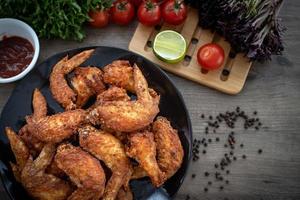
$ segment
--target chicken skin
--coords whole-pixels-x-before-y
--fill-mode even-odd
[[[103,197],[103,200],[112,200],[116,199],[118,192],[122,185],[125,185],[126,188],[128,188],[128,183],[131,176],[132,170],[129,158],[126,155],[123,144],[117,138],[110,134],[104,131],[98,130],[91,126],[86,126],[79,129],[79,136],[80,146],[85,150],[89,152],[97,158],[103,161],[108,168],[112,171],[112,177],[108,180]]]
[[[147,173],[149,176],[151,180],[153,185],[157,187],[161,186],[164,182],[165,180],[165,176],[164,172],[161,171],[156,160],[156,146],[153,133],[148,131],[144,131],[142,132],[138,132],[130,133],[128,136],[128,143],[126,147],[126,152],[129,157],[134,158]]]
[[[133,172],[131,178],[131,180],[138,179],[140,179],[148,176],[147,172],[139,165],[138,166],[134,166],[133,168]]]
[[[16,164],[12,163],[10,163],[14,175],[16,179],[16,180],[20,182],[21,171],[22,171],[30,155],[29,151],[25,144],[22,140],[10,127],[6,127],[5,132],[6,130],[6,134],[10,143],[11,148],[15,156],[16,162]]]
[[[34,161],[31,156],[30,156],[26,163],[21,175],[21,180],[22,184],[27,191],[29,195],[33,197],[33,199],[40,200],[65,200],[72,192],[72,188],[69,183],[50,174],[47,174],[44,172],[46,168],[52,160],[55,153],[55,146],[51,144],[46,144],[38,157]]]
[[[53,96],[56,101],[61,104],[63,108],[67,110],[71,110],[76,108],[76,104],[74,103],[76,100],[76,94],[69,86],[64,76],[68,74],[81,64],[89,58],[94,51],[93,49],[91,50],[87,50],[80,53],[74,56],[70,59],[69,60],[67,56],[61,60],[54,66],[51,74],[49,79],[50,81],[50,89]]]
[[[80,125],[82,125],[86,120],[86,111],[79,109],[75,109],[77,110],[72,110],[50,116],[48,116],[35,120],[29,118],[27,121],[29,130],[38,140],[49,143],[58,143],[68,138],[74,134]]]
[[[25,125],[20,129],[18,134],[25,143],[29,150],[31,155],[35,157],[39,154],[42,149],[44,145],[44,143],[37,139],[28,129],[28,125]],[[38,120],[38,119],[46,116],[47,114],[47,103],[45,98],[41,92],[37,88],[34,90],[32,104],[33,110],[33,114],[28,118],[32,118],[34,120]]]
[[[173,176],[180,167],[182,163],[184,154],[183,148],[181,144],[181,142],[178,136],[177,130],[173,129],[169,121],[164,117],[158,117],[156,121],[153,124],[153,129],[154,137],[157,147],[157,161],[160,168],[166,174],[167,178],[169,178]]]
[[[99,200],[102,196],[104,191],[105,185],[105,175],[103,169],[100,164],[100,162],[79,147],[75,147],[70,144],[63,144],[58,147],[56,156],[55,157],[55,161],[58,167],[64,171],[70,178],[73,183],[77,186],[77,189],[69,196],[68,200]]]
[[[150,93],[147,82],[145,78],[139,68],[136,65],[133,67],[134,71],[134,84],[137,97],[137,101],[106,101],[101,103],[89,113],[89,121],[94,124],[100,123],[104,127],[112,130],[118,132],[131,132],[142,129],[150,124],[158,113],[160,108],[158,107],[160,98],[157,94],[152,91]]]
[[[99,94],[103,92],[106,88],[103,82],[103,74],[101,70],[96,67],[76,67],[74,71],[74,76],[71,81],[73,87],[77,95],[76,102],[76,107],[78,108],[82,108],[80,107],[84,106],[91,96]]]
[[[126,190],[122,187],[121,187],[118,193],[116,200],[133,200],[133,195],[131,190],[129,189],[131,188],[126,189]]]
[[[104,83],[123,88],[131,92],[134,92],[135,90],[133,73],[133,69],[130,64],[129,61],[125,60],[117,60],[104,67]]]

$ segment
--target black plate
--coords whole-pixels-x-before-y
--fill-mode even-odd
[[[144,179],[131,182],[132,189],[134,193],[135,199],[148,199],[154,194],[157,196],[150,199],[166,199],[166,197],[173,197],[178,190],[183,181],[189,162],[191,155],[192,130],[189,116],[182,97],[180,93],[172,82],[165,73],[154,64],[146,59],[129,51],[116,48],[106,47],[86,47],[59,53],[49,58],[39,65],[27,76],[20,82],[13,92],[2,112],[0,120],[0,171],[3,184],[10,198],[16,200],[25,200],[30,199],[22,187],[14,179],[9,166],[9,161],[15,160],[4,132],[4,127],[9,126],[18,131],[24,124],[24,117],[32,113],[32,108],[31,103],[32,97],[32,93],[35,88],[39,88],[47,99],[49,115],[63,110],[52,97],[49,90],[49,83],[48,79],[53,65],[66,55],[72,56],[86,49],[96,48],[94,54],[82,65],[104,66],[110,63],[114,60],[121,59],[126,59],[133,63],[137,63],[141,69],[149,84],[153,88],[161,95],[160,108],[160,115],[167,117],[171,121],[173,126],[178,129],[180,138],[183,145],[185,154],[182,166],[175,175],[171,178],[159,189],[154,189],[148,179]]]

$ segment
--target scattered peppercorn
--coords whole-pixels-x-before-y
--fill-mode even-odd
[[[190,198],[189,194],[188,196],[187,194],[185,200],[189,200]]]
[[[224,148],[229,148],[225,153],[224,151],[224,155],[219,162],[214,164],[216,170],[215,175],[215,181],[223,181],[227,184],[229,184],[229,180],[224,180],[223,173],[228,175],[231,173],[228,169],[232,161],[237,161],[238,159],[235,154],[234,150],[237,148],[236,143],[238,143],[235,137],[236,133],[234,130],[236,122],[240,120],[237,119],[242,119],[242,125],[246,131],[248,129],[253,129],[257,131],[261,128],[262,124],[257,116],[257,112],[256,110],[252,112],[252,116],[249,115],[238,106],[232,111],[227,111],[223,113],[219,113],[219,114],[215,116],[210,115],[206,118],[208,118],[207,125],[204,132],[206,135],[210,133],[216,133],[216,131],[223,123],[232,130],[229,133],[226,141],[224,144]],[[217,142],[221,141],[219,137],[215,137],[215,139],[209,138],[207,136],[196,142],[198,143],[199,141],[199,145],[193,145],[193,159],[198,160],[199,158],[200,143],[203,145],[204,149],[202,149],[202,153],[206,155],[206,147],[215,140]],[[262,149],[258,149],[257,151],[259,155],[262,153]],[[244,144],[240,143],[239,147],[244,148]],[[243,159],[247,159],[245,154],[241,156]],[[220,190],[224,189],[223,185],[219,186]],[[205,115],[201,113],[201,118],[204,119]],[[209,176],[209,172],[205,172],[204,175]],[[211,185],[213,183],[210,181],[208,181],[208,185]],[[204,188],[204,191],[207,192],[209,188]],[[223,172],[220,170],[226,170],[227,170]]]
[[[196,176],[196,174],[192,174],[192,178],[195,178]]]

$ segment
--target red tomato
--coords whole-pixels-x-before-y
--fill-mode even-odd
[[[161,13],[159,5],[151,0],[148,0],[144,2],[139,6],[137,16],[138,14],[138,20],[143,24],[147,26],[154,26],[160,23],[161,19]]]
[[[112,16],[112,20],[117,24],[122,25],[126,25],[130,23],[133,19],[135,14],[135,10],[133,4],[131,3],[127,0],[120,0],[116,2],[112,8],[112,12],[111,14]]]
[[[91,26],[99,28],[107,26],[109,22],[109,11],[107,10],[94,10],[96,11],[91,11],[90,10],[89,15],[91,19],[91,21],[89,22]]]
[[[204,45],[198,50],[197,57],[198,62],[201,66],[203,68],[209,70],[213,70],[218,68],[221,67],[224,61],[225,55],[223,48],[217,44],[209,43],[205,45]]]
[[[184,3],[183,1],[177,0],[169,0],[162,4],[162,16],[165,22],[172,25],[178,25],[184,22],[187,16],[187,8]]]

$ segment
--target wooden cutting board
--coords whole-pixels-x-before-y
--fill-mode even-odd
[[[237,94],[242,90],[250,68],[252,63],[242,54],[235,54],[231,52],[230,44],[217,34],[214,33],[209,30],[204,30],[198,26],[198,12],[194,9],[190,8],[185,23],[179,26],[175,26],[164,24],[154,27],[148,27],[139,23],[135,32],[129,45],[129,50],[142,55],[158,65],[165,70],[196,82],[207,86],[228,94]],[[173,30],[182,34],[187,43],[187,52],[184,60],[176,64],[169,64],[160,60],[153,54],[151,46],[156,34],[164,30]],[[216,43],[223,47],[225,54],[225,61],[222,67],[217,70],[211,71],[207,71],[200,68],[197,62],[197,50],[203,45],[211,42]]]

